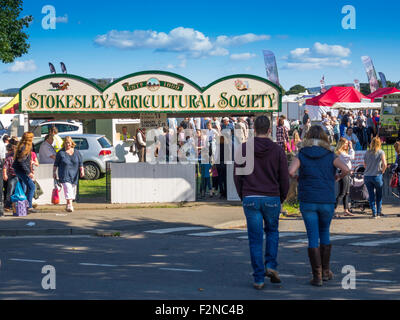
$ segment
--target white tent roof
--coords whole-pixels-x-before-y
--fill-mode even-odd
[[[380,109],[381,105],[381,103],[362,102],[360,103],[353,103],[337,102],[339,103],[335,103],[332,107],[332,109],[343,109],[352,110],[371,109]]]
[[[15,97],[0,97],[0,108],[5,105],[13,99]]]

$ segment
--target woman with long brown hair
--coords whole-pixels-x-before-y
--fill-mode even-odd
[[[365,169],[364,174],[364,178],[365,184],[368,190],[370,207],[372,211],[372,218],[377,218],[383,216],[382,211],[382,202],[383,180],[383,174],[387,168],[387,164],[384,151],[381,148],[381,141],[379,137],[376,137],[372,139],[370,146],[370,150],[367,151],[364,156]]]
[[[25,132],[17,146],[14,157],[13,167],[18,178],[26,194],[29,203],[29,207],[28,212],[33,213],[38,212],[32,208],[32,201],[35,190],[35,185],[33,180],[32,163],[31,153],[34,134],[31,132]]]
[[[330,234],[330,226],[334,211],[335,203],[335,179],[338,180],[346,176],[350,170],[335,154],[329,142],[328,137],[321,126],[316,125],[311,127],[307,133],[306,138],[299,146],[300,151],[289,167],[289,175],[293,178],[298,178],[298,198],[300,205],[300,210],[306,227],[308,239],[308,254],[313,274],[313,278],[310,283],[315,286],[322,286],[323,281],[331,280],[333,275],[329,268],[331,251]],[[340,176],[336,175],[336,168],[341,170]]]

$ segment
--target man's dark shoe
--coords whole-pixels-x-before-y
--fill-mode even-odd
[[[273,283],[281,283],[281,278],[280,280],[279,275],[277,271],[272,269],[267,268],[265,275],[270,278],[270,282]]]
[[[33,209],[34,208],[29,208],[28,210],[28,214],[35,213],[39,213],[39,210]]]
[[[253,287],[258,290],[262,290],[264,288],[265,284],[262,282],[260,283],[255,283],[254,282]]]

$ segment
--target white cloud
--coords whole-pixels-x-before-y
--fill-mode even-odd
[[[316,42],[313,47],[313,50],[318,54],[326,56],[344,57],[348,57],[350,55],[351,51],[350,49],[339,45],[334,45],[322,44],[318,42]]]
[[[333,59],[325,59],[311,58],[309,59],[304,59],[303,61],[299,62],[289,62],[282,68],[286,69],[307,70],[312,70],[321,69],[325,67],[338,67],[343,68],[349,66],[352,62],[348,60],[342,60],[337,58]]]
[[[204,34],[193,29],[181,27],[174,29],[167,34],[163,32],[158,32],[150,30],[121,31],[113,30],[106,34],[97,36],[95,40],[95,43],[101,46],[110,47],[114,47],[122,49],[154,49],[158,51],[175,52],[188,52],[196,57],[203,55],[214,47],[211,42]]]
[[[227,49],[219,47],[215,48],[214,50],[210,51],[209,55],[212,56],[225,56],[229,55],[229,51]]]
[[[229,57],[233,60],[248,60],[252,58],[256,57],[256,54],[247,53],[243,53],[241,54],[233,54]]]
[[[216,42],[217,45],[224,46],[236,46],[259,41],[268,40],[271,38],[269,35],[257,35],[252,33],[248,33],[248,34],[230,37],[226,36],[218,36]]]
[[[310,53],[310,49],[308,48],[297,48],[297,49],[290,51],[290,57],[296,59],[294,58],[299,58],[303,56],[308,55]]]
[[[37,70],[37,67],[34,61],[35,60],[28,60],[26,61],[15,61],[15,63],[6,70],[9,72],[14,73],[33,72]]]
[[[288,56],[282,58],[288,62],[282,67],[285,69],[309,70],[316,69],[321,69],[325,67],[337,67],[344,68],[350,65],[352,61],[342,58],[350,56],[351,50],[342,46],[338,45],[334,45],[322,44],[320,42],[316,42],[312,48],[297,48],[291,51]]]
[[[107,47],[113,47],[121,49],[153,49],[160,52],[178,52],[187,54],[189,57],[198,58],[206,56],[226,56],[230,54],[226,47],[231,46],[238,46],[257,41],[268,40],[271,36],[263,35],[256,35],[251,33],[242,35],[227,37],[229,36],[218,36],[215,41],[201,32],[191,28],[177,27],[168,33],[149,30],[124,31],[112,30],[105,34],[97,36],[94,41],[97,45]]]
[[[56,17],[56,23],[68,23],[68,15],[66,14],[63,16]]]

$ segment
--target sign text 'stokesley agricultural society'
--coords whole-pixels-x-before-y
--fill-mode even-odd
[[[279,87],[265,79],[249,75],[233,75],[218,80],[206,87],[202,88],[189,80],[174,74],[161,71],[157,72],[143,72],[127,76],[117,80],[104,89],[97,87],[92,81],[76,76],[63,74],[46,76],[35,80],[22,87],[20,91],[20,111],[30,113],[74,112],[105,113],[110,112],[123,113],[127,112],[134,113],[156,112],[175,113],[218,111],[251,112],[271,112],[280,110],[281,102],[281,92]]]

